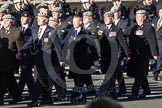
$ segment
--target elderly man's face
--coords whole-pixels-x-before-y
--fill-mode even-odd
[[[48,18],[42,17],[38,17],[37,20],[37,22],[39,26],[43,26],[43,25],[47,24],[48,20]]]
[[[87,24],[92,22],[92,17],[90,16],[83,16],[83,24]]]
[[[58,26],[58,23],[53,21],[49,21],[48,24],[50,27],[55,28]]]
[[[5,28],[9,28],[12,24],[12,19],[3,19],[3,27]]]
[[[113,21],[113,17],[109,17],[108,16],[104,17],[104,23],[107,25],[111,24]]]
[[[139,25],[140,24],[144,22],[146,18],[145,14],[136,14],[136,21]]]

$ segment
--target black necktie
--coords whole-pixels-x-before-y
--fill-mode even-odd
[[[24,33],[25,27],[22,27],[22,33]]]
[[[74,30],[74,36],[76,39],[77,35],[77,30]]]
[[[106,29],[109,30],[109,26],[107,24]]]

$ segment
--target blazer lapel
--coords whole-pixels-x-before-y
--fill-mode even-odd
[[[118,27],[121,27],[121,20],[120,18],[117,24]]]
[[[80,35],[85,33],[85,29],[81,27],[81,29],[79,33],[77,34]]]
[[[33,40],[37,39],[38,37],[38,32],[39,28],[36,28],[32,30],[32,36]]]

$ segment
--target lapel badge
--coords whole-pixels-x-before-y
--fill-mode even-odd
[[[49,29],[46,29],[45,31],[46,33],[49,32]]]
[[[109,37],[116,37],[117,33],[115,32],[109,32]]]
[[[49,37],[51,36],[51,32],[48,33]]]

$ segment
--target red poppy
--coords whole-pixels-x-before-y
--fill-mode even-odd
[[[46,33],[49,32],[49,29],[46,29],[45,31]]]

